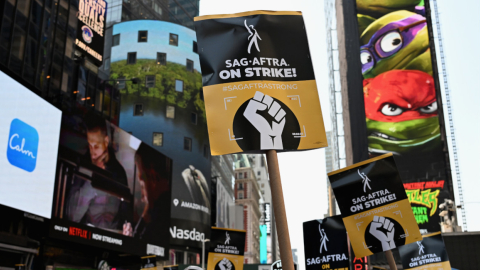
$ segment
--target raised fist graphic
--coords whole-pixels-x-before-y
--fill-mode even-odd
[[[279,103],[269,96],[257,91],[254,96],[249,102],[243,115],[260,133],[260,147],[262,150],[271,149],[283,149],[283,145],[281,136],[285,125],[285,112],[281,107]],[[271,124],[262,116],[256,113],[259,111],[264,111],[268,109],[269,114],[275,119]]]
[[[383,251],[390,250],[396,247],[395,243],[393,239],[395,230],[393,222],[386,218],[377,216],[374,216],[374,218],[371,224],[369,232],[380,241],[381,241],[382,245]],[[378,230],[383,227],[383,231]]]
[[[219,266],[221,270],[231,270],[232,268],[232,262],[226,258],[223,258],[225,259],[221,259],[223,260],[219,262],[218,266]]]

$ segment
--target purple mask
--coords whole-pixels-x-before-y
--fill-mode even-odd
[[[392,56],[404,47],[411,43],[419,31],[423,29],[426,25],[426,21],[424,17],[420,15],[414,15],[405,19],[387,24],[375,33],[371,38],[367,44],[360,47],[360,55],[362,66],[362,75],[374,68],[375,64],[379,62],[383,59]]]

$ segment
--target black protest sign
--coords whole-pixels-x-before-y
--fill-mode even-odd
[[[141,257],[141,269],[144,270],[151,270],[156,269],[156,256],[154,255],[150,256]]]
[[[322,220],[314,220],[303,223],[304,245],[306,270],[335,269],[347,270],[349,266],[349,261],[347,235],[345,227],[342,218],[339,214],[338,216],[328,217]]]
[[[401,258],[402,264],[405,270],[435,269],[451,270],[451,267],[441,232],[435,233],[423,236],[423,240],[407,245],[399,247],[399,251]]]
[[[328,174],[331,184],[340,208],[345,226],[350,236],[352,246],[356,257],[362,257],[394,248],[421,240],[422,238],[401,180],[392,153],[370,159]]]
[[[208,270],[242,270],[244,257],[246,231],[242,230],[229,229],[212,227],[209,253],[208,258]]]
[[[249,151],[260,153],[264,150],[294,151],[326,147],[327,142],[305,26],[301,12],[281,11],[253,11],[235,14],[202,16],[195,18],[195,23],[203,82],[203,88],[211,149],[213,155],[219,155]]]
[[[270,268],[270,270],[283,270],[282,264],[281,260],[278,260],[273,263],[272,264]],[[294,270],[297,270],[297,264],[294,263]]]

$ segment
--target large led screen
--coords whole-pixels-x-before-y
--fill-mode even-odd
[[[60,125],[62,112],[4,73],[0,72],[1,85],[0,90],[0,165],[1,172],[0,177],[0,204],[14,208],[47,218],[51,217],[52,202],[54,187],[56,161],[57,157]]]
[[[164,258],[168,252],[168,230],[170,223],[170,212],[172,165],[172,160],[131,135],[92,112],[87,112],[79,109],[74,113],[64,113],[61,127],[53,214],[50,232],[51,236],[63,239],[139,255],[152,254]]]
[[[451,177],[446,162],[440,124],[443,120],[439,114],[439,103],[435,81],[435,74],[432,63],[432,56],[428,26],[429,20],[423,0],[401,1],[380,0],[376,1],[366,0],[357,0],[357,15],[360,38],[360,55],[362,67],[365,108],[369,151],[372,157],[389,152],[394,153],[401,176],[404,183],[414,183],[406,186],[410,201],[422,233],[435,232],[440,230],[440,219],[436,201],[447,198],[453,199]],[[430,189],[424,183],[432,185]],[[422,194],[428,197],[425,201]]]
[[[118,44],[111,48],[111,80],[139,78],[139,84],[127,83],[120,85],[121,101],[119,126],[152,147],[173,159],[172,176],[171,224],[169,230],[170,244],[177,247],[189,247],[191,251],[201,251],[203,238],[208,240],[211,226],[211,198],[210,194],[211,178],[211,162],[202,87],[199,58],[197,52],[195,31],[180,25],[163,21],[140,20],[119,23],[113,26],[113,36],[118,39]]]

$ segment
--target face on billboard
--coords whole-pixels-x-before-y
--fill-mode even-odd
[[[169,203],[171,210],[170,243],[174,245],[201,248],[201,239],[209,238],[211,206],[210,188],[211,182],[209,146],[202,89],[199,58],[192,45],[196,43],[195,31],[177,24],[163,21],[140,20],[120,23],[113,26],[113,35],[119,37],[119,44],[111,48],[111,79],[136,77],[140,79],[139,85],[132,85],[129,81],[121,90],[121,106],[119,126],[152,147],[174,160],[172,168],[172,197]],[[145,31],[149,39],[138,43],[138,31]],[[229,214],[227,210],[219,213]]]
[[[368,143],[370,156],[391,152],[395,154],[402,180],[406,183],[412,183],[420,181],[438,181],[438,179],[449,179],[450,175],[446,168],[440,122],[439,105],[435,83],[435,76],[432,64],[432,53],[430,49],[430,39],[428,29],[428,15],[423,0],[396,1],[384,0],[356,0],[360,45],[360,58],[364,80],[363,85]],[[427,228],[430,233],[440,230],[437,219],[429,215],[420,214],[426,206],[421,206],[412,199],[411,203],[422,231]],[[453,199],[450,180],[446,180],[445,192],[449,198]],[[417,198],[413,195],[409,198]]]
[[[86,113],[80,109],[73,113],[64,115],[61,128],[57,176],[57,192],[55,198],[51,235],[63,239],[141,255],[153,254],[163,257],[168,244],[168,231],[170,211],[171,159],[150,147],[131,135],[91,112]]]
[[[60,111],[4,73],[0,71],[0,81],[2,81],[0,105],[1,109],[0,118],[0,166],[2,172],[0,179],[0,204],[32,213],[50,219],[54,187],[54,183],[61,115]]]

